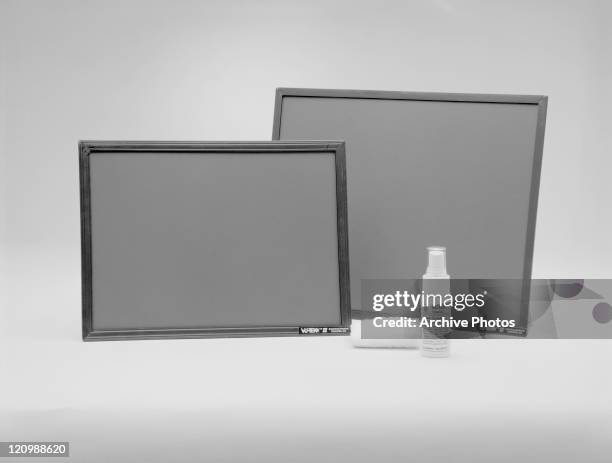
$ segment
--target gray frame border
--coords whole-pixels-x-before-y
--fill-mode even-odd
[[[548,100],[548,96],[536,95],[491,94],[461,93],[416,92],[357,90],[329,89],[299,88],[276,88],[272,140],[280,140],[282,105],[283,98],[287,96],[296,97],[367,99],[407,100],[426,101],[455,102],[518,104],[536,105],[538,110],[533,162],[531,173],[531,183],[525,248],[524,252],[523,283],[521,298],[521,323],[526,329],[528,322],[533,256],[541,171]]]
[[[340,325],[325,327],[341,329],[315,333],[315,335],[346,335],[350,333],[351,314],[348,239],[347,202],[345,145],[343,141],[269,142],[187,142],[129,141],[79,141],[79,150],[81,245],[82,307],[82,337],[84,341],[146,339],[233,337],[294,336],[300,335],[300,327],[274,326],[250,327],[219,327],[184,329],[171,328],[134,330],[93,330],[92,251],[91,247],[92,233],[91,223],[90,154],[97,152],[151,152],[232,153],[255,154],[262,152],[299,153],[320,152],[328,152],[334,156],[335,164],[338,256],[340,309]]]

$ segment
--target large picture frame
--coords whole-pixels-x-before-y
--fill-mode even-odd
[[[321,335],[349,334],[351,316],[350,301],[345,152],[344,143],[335,141],[297,142],[197,142],[81,141],[79,146],[82,264],[82,336],[84,341],[140,339]],[[198,284],[166,285],[164,278],[174,278],[175,272],[162,267],[175,264],[172,256],[192,254],[187,245],[173,248],[163,255],[158,250],[193,235],[179,234],[174,229],[188,226],[166,219],[165,225],[157,227],[155,221],[172,205],[208,200],[209,210],[188,210],[179,212],[186,223],[191,224],[194,215],[205,221],[207,212],[240,225],[231,229],[233,247],[240,246],[242,251],[231,252],[238,266],[254,266],[242,254],[249,253],[249,226],[262,225],[262,236],[284,220],[274,218],[273,213],[260,218],[256,210],[252,219],[243,221],[217,207],[220,201],[225,208],[241,204],[240,194],[257,195],[260,190],[265,193],[260,202],[287,201],[282,210],[291,215],[286,229],[278,232],[280,250],[272,267],[273,273],[313,277],[313,285],[318,282],[319,291],[304,290],[297,295],[304,300],[312,297],[314,306],[321,307],[322,294],[329,294],[329,304],[319,310],[323,320],[319,324],[316,315],[292,315],[309,323],[292,324],[292,318],[282,319],[283,307],[273,308],[281,314],[277,323],[254,324],[248,309],[238,313],[229,326],[133,326],[139,315],[129,314],[138,308],[143,318],[158,323],[174,315],[165,313],[182,307],[166,307],[159,302],[162,313],[149,311],[142,299],[142,288],[152,291],[157,290],[146,277],[122,269],[141,268],[146,273],[151,266],[133,262],[134,258],[151,263],[151,249],[162,269],[150,274],[157,285],[196,293],[190,300],[199,300]],[[233,186],[206,173],[211,169],[225,173],[245,167]],[[178,265],[177,278],[189,279],[210,263],[203,258],[186,272]],[[291,289],[277,288],[273,283],[270,288],[257,288],[256,295],[281,293],[288,298],[292,297]],[[292,247],[308,250],[304,263],[291,261],[303,251],[294,254]],[[152,238],[152,244],[144,244],[150,229],[170,234]],[[156,175],[159,186],[151,185],[142,172],[141,165],[148,175]],[[150,208],[146,194],[157,195],[161,200]],[[215,244],[223,241],[224,229],[215,229]],[[107,243],[121,242],[124,252],[113,251]],[[195,240],[194,252],[208,244],[205,234],[202,242]],[[266,166],[255,173],[248,171],[258,167],[257,159],[266,160]],[[225,265],[217,250],[206,255]],[[306,222],[311,229],[291,235]],[[175,300],[163,294],[149,300]],[[241,324],[240,316],[250,316],[249,323]],[[165,181],[166,175],[173,175],[175,185]],[[307,172],[298,172],[301,166],[314,166]],[[194,319],[202,319],[200,312],[188,315]],[[166,196],[178,198],[174,203],[166,202]],[[202,163],[202,159],[211,159],[211,167]],[[238,292],[240,280],[230,286]],[[265,271],[255,267],[254,277]],[[268,319],[276,320],[276,312],[267,315]],[[193,198],[193,192],[199,193],[204,193],[201,198]],[[139,206],[129,210],[124,202]],[[172,263],[159,260],[170,255]],[[120,301],[121,308],[107,301]],[[214,179],[205,183],[199,176]],[[295,288],[309,287],[307,281]],[[177,301],[186,296],[173,294]],[[307,299],[300,304],[311,308]],[[257,198],[249,198],[250,203],[257,204]],[[124,271],[122,279],[113,274]],[[210,275],[217,269],[206,267]],[[227,317],[220,309],[217,317]],[[316,244],[322,244],[323,250],[316,250]],[[335,281],[329,281],[328,275],[335,275]],[[268,169],[282,163],[282,168]],[[214,192],[218,186],[219,191],[216,200]],[[118,215],[124,209],[129,213]],[[292,199],[300,203],[289,204]]]
[[[520,305],[514,308],[510,318],[519,320],[521,336],[527,332],[530,284],[547,106],[547,97],[539,95],[514,95],[291,88],[277,88],[276,93],[272,139],[304,140],[323,138],[344,139],[347,144],[348,161],[349,221],[351,225],[351,285],[354,316],[360,316],[359,290],[361,279],[384,278],[418,278],[424,271],[426,245],[449,245],[449,273],[456,278],[522,279]],[[437,222],[441,228],[451,228],[431,208],[449,210],[441,196],[432,201],[430,185],[419,185],[419,176],[435,179],[445,189],[447,185],[454,185],[456,193],[449,187],[446,195],[449,203],[456,202],[459,209],[471,214],[469,200],[477,208],[483,206],[493,219],[485,225],[478,225],[480,219],[474,216],[473,236],[446,233],[435,228]],[[458,162],[465,153],[467,165],[482,169],[498,182],[488,182],[468,176],[464,184],[457,183],[455,172],[467,172]],[[413,221],[385,214],[385,208],[412,217]],[[495,214],[490,202],[498,200],[506,215]],[[388,223],[389,228],[376,230],[371,224]],[[496,252],[495,244],[508,247],[507,253]],[[446,151],[466,149],[453,158]],[[480,250],[477,245],[480,237],[485,244]],[[437,149],[438,143],[446,144],[445,149]],[[501,186],[507,186],[507,193],[500,191]],[[507,221],[507,231],[500,226]],[[465,230],[471,224],[461,223]],[[485,156],[487,148],[493,156]],[[430,223],[428,230],[422,223]]]

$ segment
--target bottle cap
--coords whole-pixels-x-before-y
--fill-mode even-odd
[[[428,252],[428,264],[426,274],[436,276],[436,275],[443,276],[447,276],[446,267],[446,248],[441,246],[431,246],[427,248]]]

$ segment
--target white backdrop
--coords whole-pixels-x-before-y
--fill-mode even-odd
[[[388,460],[410,456],[471,461],[497,459],[608,460],[611,445],[602,439],[611,429],[611,343],[591,341],[454,343],[455,357],[440,362],[420,359],[416,352],[353,350],[344,339],[211,340],[85,344],[80,341],[80,257],[77,140],[81,139],[249,140],[270,139],[275,87],[282,86],[424,91],[546,94],[549,104],[534,261],[534,277],[609,277],[612,248],[610,106],[612,102],[612,3],[604,1],[287,1],[20,1],[0,0],[0,283],[1,323],[0,440],[72,439],[74,461],[117,454],[132,455],[149,448],[149,459],[168,459],[163,440],[223,461],[236,452],[255,459],[308,460],[318,451],[322,460],[348,457],[368,459],[381,450]],[[438,447],[437,439],[452,435],[453,451]],[[276,446],[299,449],[291,457],[273,452]],[[564,438],[570,450],[554,447]]]

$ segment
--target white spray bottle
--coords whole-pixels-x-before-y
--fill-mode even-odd
[[[439,295],[443,296],[450,293],[450,278],[446,270],[446,248],[439,246],[432,246],[427,248],[428,252],[428,266],[426,272],[423,276],[423,282],[422,289],[424,295]],[[424,357],[448,357],[450,354],[450,344],[449,340],[443,337],[447,330],[428,327],[422,330],[421,352]],[[423,304],[422,309],[421,316],[431,320],[445,317],[449,318],[452,310],[441,305],[435,305]]]

